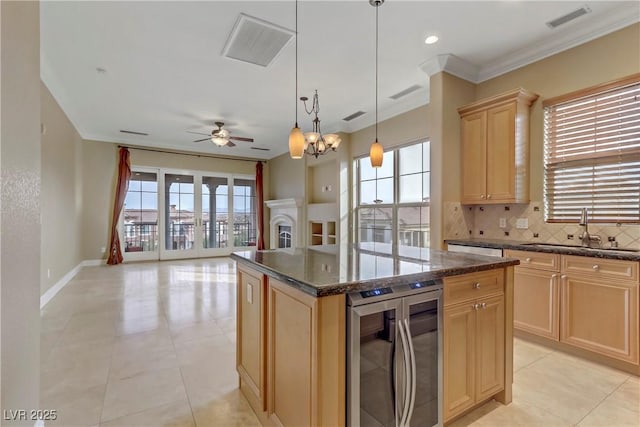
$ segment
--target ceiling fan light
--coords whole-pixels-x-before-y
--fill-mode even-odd
[[[378,168],[382,166],[383,160],[383,146],[379,143],[377,139],[371,144],[370,150],[370,156],[371,166],[374,168]]]
[[[211,139],[211,140],[215,145],[219,146],[223,146],[227,144],[228,143],[228,139],[225,138],[220,136],[213,136]]]
[[[289,137],[289,151],[291,159],[300,159],[303,157],[305,146],[305,139],[303,134],[301,130],[297,125],[291,130]]]

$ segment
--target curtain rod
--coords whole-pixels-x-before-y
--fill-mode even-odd
[[[267,163],[267,160],[256,159],[246,158],[234,158],[218,156],[214,155],[202,154],[189,153],[148,148],[122,145],[118,145],[118,148],[124,148],[137,150],[154,152],[170,154],[174,154],[190,156],[199,157],[203,157],[219,159],[240,161],[255,162]]]

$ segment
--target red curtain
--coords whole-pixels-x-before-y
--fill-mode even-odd
[[[264,238],[263,236],[264,232],[264,203],[263,180],[263,166],[262,162],[257,162],[256,167],[256,184],[257,206],[257,214],[258,234],[257,249],[261,250],[265,249]]]
[[[117,182],[112,220],[111,233],[109,248],[109,256],[106,264],[113,265],[118,264],[123,262],[123,257],[120,245],[120,241],[118,231],[119,218],[123,207],[125,198],[128,188],[131,172],[129,156],[129,152],[127,148],[122,147],[119,151],[118,181]]]

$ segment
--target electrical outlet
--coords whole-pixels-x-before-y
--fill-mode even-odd
[[[499,227],[502,228],[506,228],[507,225],[506,218],[499,218]]]
[[[528,229],[528,218],[518,218],[516,222],[516,228],[519,229]]]
[[[101,253],[103,253],[103,255],[106,251],[106,247],[101,247]]]

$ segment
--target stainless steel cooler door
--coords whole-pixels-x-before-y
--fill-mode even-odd
[[[350,357],[348,365],[348,426],[357,427],[399,426],[402,413],[408,406],[409,384],[406,378],[409,355],[406,338],[409,334],[404,334],[397,320],[402,318],[402,299],[396,299],[350,308],[349,325],[348,353]]]
[[[403,424],[406,426],[427,427],[442,425],[442,416],[439,402],[442,402],[442,387],[443,381],[441,372],[442,356],[442,319],[441,292],[437,291],[403,298],[403,312],[407,314],[403,321],[411,336],[410,347],[410,387],[409,410]]]

